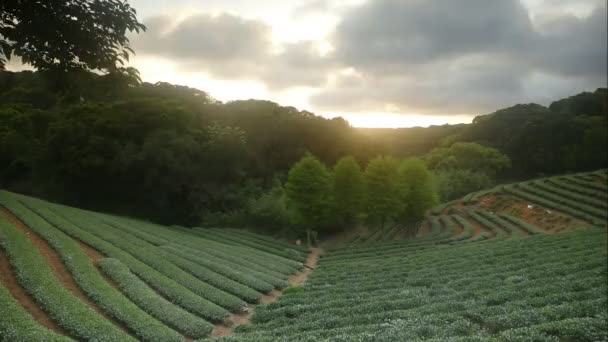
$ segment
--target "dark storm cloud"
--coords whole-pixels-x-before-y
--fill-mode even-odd
[[[182,71],[203,71],[218,79],[261,81],[274,91],[303,85],[320,89],[310,100],[318,110],[381,111],[388,107],[406,112],[446,114],[453,113],[482,113],[520,102],[545,100],[606,85],[606,8],[603,4],[588,17],[556,16],[539,24],[533,22],[527,9],[517,0],[490,1],[486,0],[369,0],[362,5],[341,11],[342,19],[329,39],[335,50],[329,55],[321,58],[314,42],[306,41],[273,45],[270,27],[262,21],[246,19],[233,15],[195,15],[178,22],[166,16],[147,19],[148,33],[133,40],[138,54],[166,57],[177,63]],[[310,0],[299,9],[301,15],[329,8],[329,1]],[[339,72],[345,69],[355,70],[351,76]],[[330,74],[335,81],[328,83]]]
[[[382,68],[386,65],[409,65],[457,56],[468,53],[498,51],[510,53],[528,48],[533,38],[532,25],[526,11],[518,1],[504,0],[498,1],[476,0],[461,0],[439,1],[415,0],[408,1],[394,0],[371,1],[349,12],[338,27],[335,36],[335,43],[339,60],[362,67],[377,67]]]
[[[607,20],[605,7],[597,7],[588,18],[581,19],[573,16],[564,16],[544,24],[540,29],[542,34],[539,43],[531,56],[536,66],[554,73],[566,76],[580,76],[602,80],[605,80],[607,70],[606,66],[608,58],[607,35]]]
[[[519,102],[539,99],[527,84],[540,72],[548,75],[543,78],[554,82],[556,77],[562,77],[563,83],[571,82],[574,88],[584,83],[589,89],[568,89],[572,92],[586,90],[606,84],[606,8],[598,8],[589,18],[560,17],[540,28],[534,26],[527,11],[518,0],[490,1],[478,0],[423,1],[378,0],[369,2],[347,13],[333,36],[337,60],[357,70],[360,76],[358,83],[339,82],[320,91],[310,101],[319,108],[335,110],[366,111],[390,106],[402,111],[427,112],[440,114],[485,112]]]

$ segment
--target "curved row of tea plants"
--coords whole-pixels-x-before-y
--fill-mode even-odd
[[[257,307],[252,324],[237,326],[235,335],[223,339],[227,341],[310,341],[314,340],[349,341],[443,340],[458,341],[558,341],[600,341],[608,339],[608,256],[604,230],[593,228],[561,233],[532,235],[525,239],[492,239],[486,242],[443,245],[428,245],[416,240],[401,243],[401,249],[395,249],[399,244],[388,244],[384,250],[381,244],[374,245],[376,252],[360,247],[334,251],[322,257],[317,269],[303,286],[286,290],[277,302]]]

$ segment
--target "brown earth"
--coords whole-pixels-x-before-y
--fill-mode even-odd
[[[235,313],[231,314],[221,323],[215,325],[211,333],[211,336],[229,336],[233,334],[233,326],[243,324],[249,324],[251,316],[252,316],[255,310],[256,305],[247,305],[246,311],[241,313]],[[310,252],[304,265],[305,265],[304,269],[300,272],[293,274],[288,277],[288,281],[289,287],[299,286],[307,279],[309,275],[316,267],[319,257],[323,250],[319,248],[311,248]],[[282,295],[282,291],[274,289],[260,298],[257,304],[269,304],[277,300]]]
[[[104,255],[92,247],[86,244],[81,241],[79,241],[80,246],[81,248],[87,255],[93,264],[97,264],[97,263],[100,259],[104,258]]]
[[[85,303],[99,314],[122,330],[128,333],[125,325],[118,322],[111,317],[107,315],[92,301],[83,293],[74,280],[72,276],[63,263],[60,257],[46,241],[32,231],[18,218],[5,208],[0,208],[0,214],[4,216],[22,233],[27,236],[37,249],[41,255],[45,258],[46,262],[54,276],[58,279],[63,286],[67,289],[76,297]]]
[[[289,276],[288,281],[289,286],[298,286],[304,282],[312,271],[317,266],[318,258],[321,253],[321,249],[317,248],[311,248],[311,252],[310,252],[304,265],[305,265],[304,269],[300,272]]]
[[[462,225],[457,225],[452,235],[451,236],[451,237],[455,237],[460,235],[461,233],[462,235],[463,229],[461,226]]]
[[[0,250],[0,283],[4,286],[26,311],[28,311],[37,322],[59,334],[67,334],[64,330],[51,320],[51,318],[37,305],[32,297],[21,287],[12,271],[8,258]]]
[[[589,223],[571,216],[567,214],[551,209],[505,194],[493,195],[494,199],[489,203],[495,203],[491,210],[495,210],[515,216],[541,229],[545,232],[550,234],[575,229],[580,227],[589,226]],[[528,208],[530,204],[532,208]]]

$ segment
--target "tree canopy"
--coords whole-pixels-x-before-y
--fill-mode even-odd
[[[376,130],[353,128],[343,119],[328,119],[290,107],[283,107],[271,102],[251,100],[221,103],[202,90],[165,83],[138,83],[129,78],[83,72],[67,72],[65,87],[58,87],[40,72],[0,72],[0,187],[11,190],[85,208],[141,217],[165,223],[198,224],[203,220],[229,225],[228,219],[234,218],[236,223],[260,222],[264,220],[243,220],[243,214],[277,209],[284,222],[292,209],[284,202],[286,196],[262,196],[273,188],[277,179],[284,183],[289,170],[308,150],[325,165],[333,165],[344,156],[352,156],[360,166],[366,165],[377,156],[392,155],[399,159],[416,156],[427,160],[438,184],[442,199],[452,199],[488,186],[488,182],[527,179],[543,174],[606,168],[607,143],[605,115],[559,114],[545,107],[526,105],[500,111],[466,125]],[[493,148],[512,160],[512,169],[497,169],[505,160],[489,148]],[[267,202],[254,210],[249,204],[258,199]],[[425,155],[429,153],[436,157],[432,163]],[[562,108],[579,108],[573,104]]]
[[[297,162],[290,170],[287,178],[285,187],[289,202],[295,208],[297,223],[304,227],[308,233],[312,230],[321,228],[327,224],[330,207],[331,178],[326,166],[308,152],[304,157]]]
[[[6,60],[14,56],[21,57],[22,62],[33,65],[39,70],[56,70],[65,71],[75,69],[113,71],[123,66],[133,51],[126,36],[126,32],[138,32],[145,30],[145,26],[137,21],[135,10],[124,0],[71,0],[57,1],[35,0],[0,1],[0,70],[4,67]]]
[[[341,225],[347,225],[352,224],[356,221],[357,217],[362,211],[365,200],[363,177],[360,166],[355,158],[351,156],[341,158],[334,166],[333,171],[333,202],[332,209]]]
[[[435,190],[433,176],[423,161],[419,159],[411,158],[413,159],[404,160],[399,167],[398,174],[399,191],[400,191],[402,206],[401,211],[403,216],[403,220],[408,223],[417,223],[423,219],[426,211],[439,203],[439,199]]]
[[[366,194],[366,208],[369,220],[383,228],[386,222],[399,216],[402,211],[403,204],[398,181],[398,174],[399,162],[395,158],[388,156],[381,156],[370,161],[364,173],[364,178]]]

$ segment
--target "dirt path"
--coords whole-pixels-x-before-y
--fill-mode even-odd
[[[117,327],[125,332],[129,333],[125,326],[106,314],[92,301],[86,296],[78,286],[72,276],[63,263],[60,257],[50,245],[42,238],[32,231],[18,218],[5,208],[0,208],[0,214],[7,218],[20,232],[27,236],[44,258],[51,271],[64,287],[70,291],[73,295],[85,303],[99,314],[112,323]]]
[[[246,312],[234,314],[230,314],[223,323],[214,325],[215,326],[211,333],[211,336],[228,336],[233,334],[233,326],[239,324],[248,324],[255,310],[256,305],[248,305]],[[288,277],[288,281],[289,287],[293,287],[298,286],[305,282],[309,275],[316,267],[319,257],[323,250],[319,248],[311,248],[311,250],[304,265],[305,265],[304,269],[300,272],[293,274]],[[282,295],[282,291],[276,289],[258,299],[258,304],[268,304],[274,302]]]
[[[1,250],[0,252],[0,282],[11,294],[32,316],[37,322],[59,334],[66,335],[65,331],[50,319],[50,317],[36,304],[34,300],[19,284],[11,268],[9,260]]]

